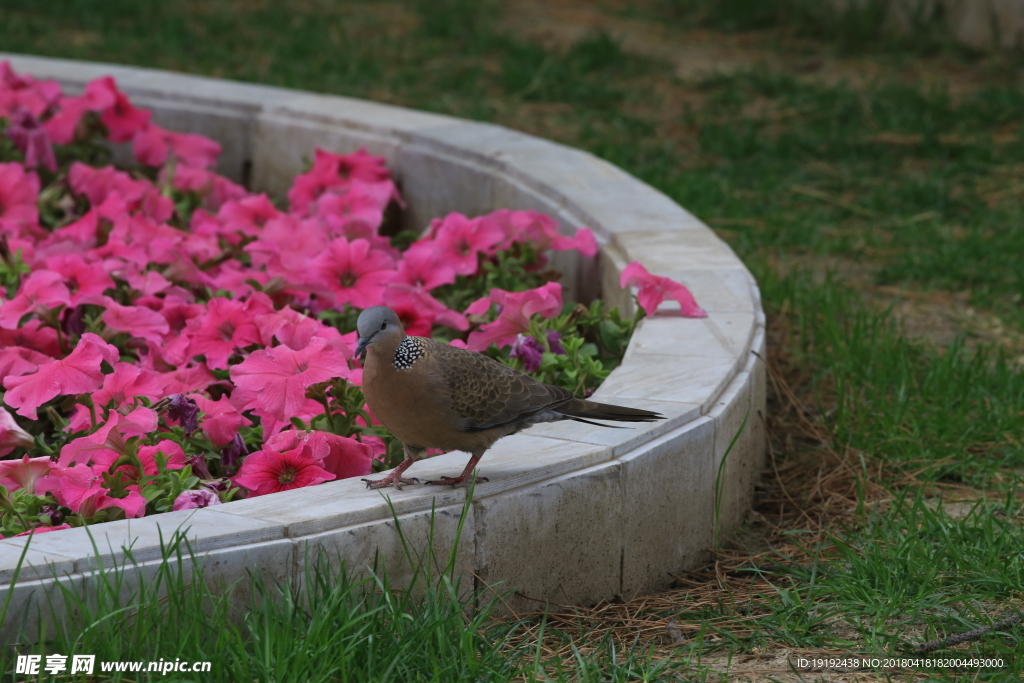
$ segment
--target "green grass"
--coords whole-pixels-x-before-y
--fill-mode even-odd
[[[958,50],[921,68],[954,67],[973,74],[979,86],[960,90],[907,78],[907,60],[932,48],[889,44],[873,53],[870,16],[819,47],[875,60],[874,76],[854,84],[759,67],[679,83],[668,65],[626,54],[608,35],[596,33],[558,50],[501,32],[497,6],[464,1],[247,3],[243,14],[234,2],[8,1],[0,12],[0,39],[7,50],[145,65],[377,99],[520,127],[593,151],[649,182],[719,229],[757,275],[782,356],[801,369],[799,391],[828,443],[795,446],[776,455],[781,466],[815,448],[847,455],[859,470],[857,510],[840,510],[824,536],[792,532],[784,537],[805,547],[797,566],[771,579],[747,607],[737,606],[724,588],[716,607],[689,608],[685,591],[663,618],[702,624],[702,635],[672,649],[651,650],[649,640],[592,639],[563,627],[548,627],[543,639],[577,649],[566,659],[552,659],[532,642],[511,647],[512,627],[487,621],[487,609],[466,611],[444,586],[423,601],[387,602],[384,588],[330,577],[311,599],[264,585],[253,594],[251,618],[228,629],[231,680],[286,680],[281,675],[332,676],[326,653],[313,664],[286,663],[296,641],[324,653],[342,649],[366,680],[384,680],[394,652],[353,634],[384,628],[397,643],[429,643],[391,668],[391,680],[413,680],[430,672],[488,680],[610,681],[700,679],[724,657],[743,658],[771,645],[825,652],[899,653],[900,636],[918,641],[991,623],[1019,604],[1022,594],[1020,475],[1024,462],[1024,386],[1015,348],[965,326],[962,341],[941,347],[902,335],[897,318],[878,303],[880,287],[961,294],[992,325],[1019,335],[1024,329],[1024,191],[1019,180],[1024,169],[1024,86]],[[731,30],[774,29],[793,18],[797,3],[701,2],[647,3],[633,14],[669,25],[690,22]],[[184,601],[147,652],[200,659],[210,642]],[[1020,629],[968,644],[962,652],[1005,659],[1007,667],[981,677],[1024,675]],[[980,501],[971,515],[953,517],[935,509],[938,492]],[[89,645],[110,654],[143,652],[141,645],[96,637]],[[752,632],[721,625],[741,608],[756,616]],[[792,32],[806,36],[814,25],[800,18]],[[425,632],[401,613],[436,625]],[[964,672],[930,673],[952,681]],[[276,666],[320,667],[303,672]]]

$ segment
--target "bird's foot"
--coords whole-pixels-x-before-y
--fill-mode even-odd
[[[420,484],[421,482],[416,478],[404,478],[400,476],[395,476],[397,472],[393,472],[384,478],[379,480],[373,480],[364,478],[360,480],[366,483],[367,489],[377,489],[384,488],[388,486],[394,486],[397,490],[401,490],[403,484]]]
[[[454,488],[466,483],[473,478],[473,472],[455,477],[443,477],[437,480],[431,480],[423,482],[424,485],[450,485]],[[486,477],[480,476],[476,476],[475,478],[477,482],[487,482],[490,480]]]

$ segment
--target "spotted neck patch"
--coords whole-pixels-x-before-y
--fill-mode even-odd
[[[426,353],[426,340],[418,337],[406,337],[397,347],[393,363],[396,369],[402,370],[411,368],[414,363]]]

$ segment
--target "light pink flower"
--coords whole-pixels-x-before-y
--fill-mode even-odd
[[[252,496],[258,496],[317,484],[334,479],[335,475],[325,470],[321,465],[322,461],[314,456],[308,444],[301,444],[293,449],[282,452],[264,449],[246,456],[238,474],[234,479],[235,483],[249,489]]]
[[[221,501],[215,492],[207,488],[201,488],[184,491],[175,499],[172,506],[172,510],[177,511],[181,510],[203,508],[221,504]]]
[[[549,319],[559,314],[562,308],[561,285],[556,282],[550,282],[540,287],[522,292],[510,292],[498,289],[492,289],[489,296],[473,303],[466,309],[468,314],[481,315],[487,312],[493,303],[500,306],[499,317],[492,323],[482,325],[479,331],[472,332],[468,339],[468,347],[476,351],[482,351],[492,344],[502,347],[514,343],[518,335],[530,333],[530,320],[535,314]]]
[[[85,333],[74,350],[65,358],[40,366],[36,372],[30,375],[4,378],[4,385],[7,390],[4,400],[7,405],[18,408],[17,413],[34,420],[38,418],[36,410],[42,404],[59,395],[90,393],[101,387],[103,376],[100,369],[101,362],[105,360],[112,365],[117,362],[119,354],[117,349],[92,333]]]
[[[0,408],[0,457],[5,456],[12,452],[15,448],[20,447],[31,448],[35,443],[33,437],[21,427],[18,424],[15,419],[6,409]],[[0,461],[0,467],[4,463]]]
[[[348,377],[349,369],[344,354],[328,346],[325,339],[316,337],[311,339],[304,349],[297,351],[282,346],[254,351],[245,361],[230,368],[230,376],[238,388],[256,393],[256,399],[260,407],[283,422],[297,414],[306,404],[305,392],[308,387],[331,379]]]
[[[380,303],[384,288],[395,278],[393,260],[385,253],[371,248],[368,241],[359,238],[350,242],[343,237],[332,241],[327,250],[312,262],[320,279],[317,288],[332,299],[334,306],[340,307],[347,302],[358,308],[367,308]]]
[[[47,456],[32,458],[25,454],[22,458],[13,460],[0,460],[0,485],[4,486],[10,491],[23,489],[36,496],[36,484],[37,480],[50,474],[51,470],[57,465]]]
[[[90,462],[97,451],[111,450],[123,455],[118,444],[128,437],[149,434],[157,429],[159,417],[155,411],[149,408],[139,406],[125,416],[113,410],[109,415],[108,420],[93,433],[76,439],[62,447],[58,465],[64,467],[74,464],[86,464]]]
[[[659,305],[667,298],[675,299],[680,305],[683,316],[699,318],[708,316],[706,312],[698,305],[690,291],[683,285],[665,277],[650,274],[643,265],[635,261],[627,266],[623,271],[620,278],[620,286],[624,288],[634,286],[639,287],[638,299],[641,306],[648,315],[654,315]]]
[[[104,376],[103,387],[92,394],[92,400],[97,409],[113,401],[113,408],[118,408],[138,397],[144,397],[154,401],[163,397],[163,381],[159,374],[130,363],[119,362],[114,365],[114,373]],[[70,431],[78,431],[92,427],[90,421],[91,415],[89,410],[82,406],[77,406],[70,420]]]

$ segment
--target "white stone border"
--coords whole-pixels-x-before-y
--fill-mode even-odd
[[[458,551],[456,568],[470,582],[502,582],[530,597],[565,604],[581,604],[665,588],[670,575],[704,561],[713,540],[715,475],[728,445],[747,415],[746,425],[727,461],[720,523],[724,534],[743,520],[764,455],[765,371],[757,355],[765,352],[764,318],[755,281],[736,255],[701,222],[660,192],[588,153],[497,126],[364,101],[132,67],[3,54],[17,71],[60,81],[66,92],[79,92],[88,80],[110,74],[135,103],[151,108],[160,126],[212,136],[225,147],[218,171],[280,196],[317,147],[348,153],[362,146],[387,158],[410,208],[405,215],[410,226],[423,227],[429,218],[457,210],[471,215],[502,207],[539,210],[557,217],[565,231],[589,225],[603,246],[598,262],[563,258],[556,265],[571,276],[566,288],[586,296],[602,291],[608,303],[631,308],[630,296],[617,286],[620,272],[632,259],[686,284],[710,315],[705,319],[685,319],[671,303],[637,327],[624,362],[599,389],[595,398],[662,412],[668,420],[628,429],[602,429],[570,422],[541,425],[498,442],[479,466],[490,482],[477,485]],[[375,552],[399,574],[403,556],[385,496],[352,479],[197,510],[177,512],[90,527],[107,566],[129,547],[142,575],[160,558],[160,540],[184,524],[209,578],[244,582],[247,569],[260,568],[273,579],[295,574],[309,548],[319,545],[361,567],[372,561]],[[13,596],[9,622],[31,598],[44,607],[57,579],[75,584],[87,578],[97,559],[84,528],[35,536]],[[447,556],[466,491],[410,486],[387,493],[414,548],[425,545],[433,505],[436,552]],[[456,452],[419,462],[409,472],[423,480],[460,471],[467,456]],[[0,540],[0,605],[6,594],[26,538]],[[538,603],[517,596],[509,607],[535,609]]]

